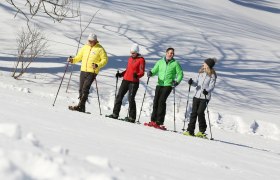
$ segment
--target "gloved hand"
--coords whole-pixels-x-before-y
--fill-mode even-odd
[[[116,78],[121,77],[123,76],[121,72],[120,74],[119,71],[118,71],[115,76]]]
[[[73,63],[73,59],[72,56],[69,56],[68,60],[67,58],[67,62]]]
[[[134,79],[137,79],[138,77],[138,76],[136,72],[134,73],[133,74]]]
[[[93,69],[95,69],[99,66],[97,64],[93,63],[92,65]]]
[[[190,86],[193,82],[192,78],[190,78],[188,82],[188,83]]]
[[[203,91],[204,96],[205,95],[208,95],[208,90],[207,92],[205,88]]]
[[[172,83],[173,87],[175,87],[180,84],[176,81],[173,81]]]
[[[147,74],[148,77],[152,77],[152,72],[150,71],[148,71]]]

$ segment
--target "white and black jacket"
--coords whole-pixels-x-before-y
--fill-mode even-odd
[[[213,74],[210,76],[205,72],[201,73],[199,73],[197,79],[193,81],[192,86],[196,87],[196,91],[194,97],[201,99],[205,99],[205,95],[203,93],[204,88],[208,93],[208,96],[207,94],[206,99],[210,100],[212,91],[213,91],[215,86],[216,80],[216,76],[217,75]]]

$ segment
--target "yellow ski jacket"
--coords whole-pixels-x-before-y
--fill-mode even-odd
[[[99,73],[100,69],[106,65],[108,61],[107,53],[106,52],[102,46],[98,43],[96,45],[92,47],[88,44],[84,45],[79,51],[77,55],[73,58],[73,62],[74,64],[78,62],[82,61],[81,70],[82,71],[87,72],[91,72],[97,74]],[[92,65],[93,63],[98,65],[99,66],[95,69],[93,69]]]

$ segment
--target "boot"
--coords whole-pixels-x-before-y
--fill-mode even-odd
[[[79,109],[78,107],[78,111],[83,112],[85,112],[85,105],[88,97],[86,96],[88,95],[82,95],[82,96],[78,105]]]
[[[131,117],[125,117],[125,121],[133,123],[135,123],[135,119]]]
[[[108,115],[107,117],[115,119],[118,119],[118,115],[114,114],[110,114],[112,115]]]
[[[80,99],[80,101],[78,105],[74,106],[69,106],[69,109],[72,110],[81,112],[85,112],[85,105],[87,98],[86,94],[85,96],[84,94]]]

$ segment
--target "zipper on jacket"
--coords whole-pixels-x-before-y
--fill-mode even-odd
[[[165,59],[165,65],[166,65],[164,77],[163,85],[165,85],[166,75],[166,73],[168,68],[168,64]]]
[[[90,55],[91,51],[93,47],[91,47],[87,58],[86,65],[86,72],[88,72],[87,67],[88,59]]]
[[[166,66],[164,78],[164,84],[165,86],[165,82],[167,71],[167,70],[172,62],[174,61],[175,62],[172,58],[168,63],[165,61]],[[172,82],[171,81],[171,83],[172,83]]]

